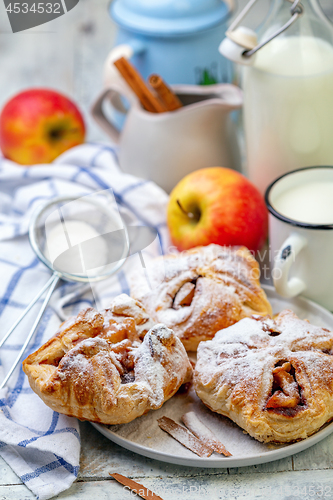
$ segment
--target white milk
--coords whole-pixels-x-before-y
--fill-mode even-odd
[[[248,160],[248,174],[250,179],[263,192],[273,180],[286,172],[305,166],[333,165],[333,48],[329,43],[317,38],[305,36],[293,36],[287,37],[279,36],[268,44],[258,52],[253,66],[245,68],[244,81],[244,113]]]
[[[105,241],[93,227],[85,222],[73,220],[74,221],[66,221],[64,224],[60,223],[51,229],[46,228],[47,248],[45,252],[46,256],[52,264],[62,254],[71,247],[79,244],[91,239],[95,239],[94,246],[94,251],[84,255],[84,264],[89,271],[103,266],[107,263],[107,246]],[[69,259],[66,263],[66,272],[72,267],[75,268],[76,262],[71,263]]]
[[[333,182],[307,182],[286,190],[274,200],[273,207],[281,214],[296,221],[304,222],[314,224],[333,224]]]

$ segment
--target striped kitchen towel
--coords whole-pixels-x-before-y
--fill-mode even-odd
[[[8,160],[0,157],[0,306],[1,338],[44,284],[49,280],[50,272],[36,257],[30,246],[27,235],[31,215],[37,206],[47,200],[60,195],[85,195],[97,191],[112,190],[122,215],[133,225],[152,227],[158,238],[145,249],[145,261],[170,249],[165,219],[165,213],[168,197],[164,191],[150,181],[139,179],[121,172],[118,166],[116,148],[97,144],[87,144],[72,149],[61,156],[53,164],[28,167],[19,166]],[[70,487],[79,472],[80,441],[78,420],[51,411],[31,390],[20,364],[9,381],[8,387],[0,391],[0,455],[39,499],[47,499]],[[95,293],[91,293],[90,285],[81,285],[61,282],[49,306],[46,310],[25,356],[34,351],[54,334],[62,320],[83,308],[95,304],[92,299],[98,297],[98,305],[105,308],[113,295],[129,292],[127,277],[132,268],[142,264],[142,255],[134,254],[116,275],[96,285]],[[0,350],[1,378],[7,373],[33,323],[41,303],[41,299]]]

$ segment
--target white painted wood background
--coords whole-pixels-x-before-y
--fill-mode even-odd
[[[333,435],[310,449],[292,457],[267,464],[236,469],[204,469],[175,466],[145,458],[125,450],[114,444],[101,435],[88,423],[81,423],[82,444],[81,467],[78,480],[71,489],[56,498],[68,500],[89,500],[93,498],[101,500],[129,499],[134,497],[110,477],[108,473],[117,472],[132,477],[162,496],[164,500],[193,500],[210,499],[259,500],[263,499],[278,500],[325,498],[333,499]],[[44,26],[12,35],[2,0],[0,0],[0,108],[7,99],[20,90],[32,86],[54,87],[73,97],[84,111],[88,127],[88,139],[93,140],[106,140],[105,136],[94,124],[89,116],[89,107],[101,89],[103,63],[113,43],[115,30],[107,11],[109,0],[81,0],[78,6],[66,15]],[[27,500],[35,498],[5,463],[0,458],[0,500]],[[259,0],[259,4],[249,20],[249,25],[255,26],[267,10],[270,0]],[[328,14],[333,18],[333,0],[322,0],[322,4]],[[240,7],[246,0],[240,0]]]
[[[0,0],[0,110],[6,100],[22,89],[33,86],[43,86],[52,87],[62,91],[74,98],[84,112],[88,126],[88,140],[107,140],[107,136],[94,124],[89,115],[89,109],[92,103],[102,88],[102,75],[103,65],[106,57],[112,47],[115,35],[115,27],[108,14],[109,0],[81,0],[77,6],[67,14],[45,25],[24,32],[12,34],[2,0]],[[249,26],[257,26],[268,11],[270,0],[258,0],[258,4],[246,20]],[[333,18],[333,0],[320,0],[327,13]],[[248,0],[236,0],[240,9]]]

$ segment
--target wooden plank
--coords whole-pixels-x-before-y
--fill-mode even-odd
[[[149,476],[153,477],[180,476],[190,476],[194,477],[204,475],[202,474],[212,475],[216,474],[227,475],[227,469],[212,468],[214,469],[179,466],[162,462],[144,457],[120,447],[112,442],[102,435],[93,427],[88,422],[80,423],[82,446],[79,479],[83,480],[109,478],[109,473],[119,473],[133,478]]]
[[[93,102],[103,89],[103,71],[106,58],[113,46],[116,33],[116,26],[111,19],[108,13],[109,2],[104,0],[84,0],[81,7],[82,13],[82,17],[80,23],[76,24],[76,28],[74,50],[73,59],[74,57],[73,91],[75,98],[83,111],[88,125],[88,136],[90,141],[109,141],[109,137],[101,130],[90,116],[90,108]]]
[[[265,473],[271,473],[287,471],[293,471],[293,464],[292,457],[287,457],[287,458],[267,463],[250,466],[244,467],[234,468],[230,468],[229,471],[230,474],[249,474],[258,473],[256,474]]]
[[[55,88],[68,94],[72,95],[72,75],[73,71],[72,56],[73,51],[72,38],[68,29],[62,32],[62,28],[67,16],[62,17],[49,24],[60,23],[60,25],[51,27],[54,31],[45,32],[35,29],[15,34],[9,33],[0,33],[1,63],[3,70],[0,82],[0,107],[14,94],[28,87],[48,87]]]
[[[13,471],[4,460],[0,457],[0,485],[11,485],[22,484],[21,480],[20,479]]]
[[[36,500],[36,496],[25,486],[23,485],[19,485],[15,486],[0,486],[0,498],[3,500]]]
[[[107,140],[107,136],[97,127],[90,116],[90,106],[102,88],[104,60],[113,46],[116,27],[110,18],[108,12],[109,1],[105,0],[81,0],[77,6],[67,14],[44,25],[23,32],[12,34],[3,2],[0,2],[0,46],[1,50],[0,109],[8,99],[16,93],[28,87],[51,87],[63,92],[73,98],[79,105],[82,110],[86,120],[89,140]]]
[[[109,473],[116,472],[135,478],[144,477],[194,477],[220,475],[225,475],[229,472],[232,476],[251,474],[265,474],[292,470],[292,459],[296,470],[327,469],[333,469],[333,435],[321,443],[295,456],[265,464],[246,467],[226,469],[210,469],[179,466],[153,460],[133,453],[118,446],[107,439],[88,423],[89,422],[80,423],[82,444],[79,480],[85,481],[94,480],[109,479]],[[0,485],[20,484],[20,480],[5,462],[0,457]]]
[[[293,459],[294,463],[294,469],[297,470],[330,469],[333,469],[333,434],[327,437],[327,438],[316,445],[298,454],[294,455]],[[333,493],[332,496],[333,499]]]
[[[83,109],[89,128],[89,140],[105,140],[106,136],[93,124],[89,114],[90,105],[102,87],[102,74],[104,61],[113,43],[116,28],[107,14],[109,0],[81,0],[78,6],[68,14],[46,25],[14,35],[10,31],[9,23],[4,11],[4,4],[0,1],[0,42],[1,54],[0,107],[14,93],[30,86],[47,86],[54,87],[72,96]],[[332,484],[332,471],[323,469],[333,468],[333,436],[313,447],[291,458],[256,466],[230,469],[228,477],[226,469],[205,469],[177,466],[145,458],[118,447],[101,435],[86,422],[82,427],[82,452],[80,478],[84,480],[109,479],[109,472],[120,472],[135,478],[150,478],[141,480],[149,487],[160,487],[162,477],[167,486],[165,499],[176,497],[179,486],[182,492],[182,499],[202,498],[198,489],[201,485],[212,492],[211,498],[221,498],[212,493],[214,488],[226,487],[225,494],[232,498],[266,498],[270,485],[272,490],[270,500],[285,498],[279,491],[279,487],[289,483],[309,488],[303,498],[311,498],[310,486],[312,480],[327,487]],[[91,500],[96,493],[99,498],[119,498],[119,486],[109,480],[100,482],[76,483],[70,491],[58,497],[60,498]],[[0,458],[0,498],[20,500],[30,499],[34,497],[4,461]],[[329,16],[333,16],[332,0],[322,0],[321,4]],[[257,8],[261,16],[267,6],[267,0],[259,0]],[[254,10],[249,25],[257,25],[258,15]],[[248,0],[240,0],[239,10]],[[124,493],[124,498],[131,498],[130,493]],[[312,470],[311,475],[301,471]],[[292,459],[296,473],[292,472]]]
[[[333,476],[332,471],[320,470],[310,473],[304,471],[284,472],[273,474],[235,475],[185,478],[143,478],[139,481],[146,487],[159,495],[165,500],[172,500],[181,498],[183,500],[201,500],[205,498],[212,500],[224,499],[241,500],[275,500],[300,498],[304,500],[310,500],[314,498],[333,498]],[[107,481],[77,482],[70,489],[53,498],[64,500],[90,500],[95,497],[101,500],[123,500],[134,498],[133,494],[113,480]],[[25,486],[18,485],[16,486],[0,486],[0,498],[8,500],[30,500],[34,497]]]
[[[20,33],[12,34],[3,2],[0,2],[0,42],[1,54],[0,109],[11,96],[25,88],[33,86],[43,86],[55,88],[73,97],[78,103],[83,111],[88,127],[88,139],[96,141],[101,140],[108,140],[107,136],[100,130],[90,117],[89,109],[93,101],[102,89],[103,67],[106,57],[113,45],[116,31],[116,27],[110,18],[108,12],[109,0],[81,0],[77,6],[67,14],[47,24]],[[260,0],[247,19],[247,26],[257,26],[268,10],[267,0]],[[322,0],[321,4],[326,12],[333,18],[333,8],[331,0]],[[248,0],[239,0],[238,12]]]
[[[186,478],[166,478],[162,480],[158,478],[143,478],[139,481],[145,486],[159,495],[165,500],[172,500],[180,498],[184,500],[201,500],[205,498],[212,500],[224,499],[243,500],[253,500],[266,499],[268,495],[271,500],[278,500],[297,497],[307,500],[314,497],[333,498],[333,476],[331,471],[315,471],[310,475],[305,472],[285,472],[274,474],[264,474],[233,476],[217,476]],[[76,483],[67,495],[63,494],[56,498],[70,500],[89,500],[93,497],[111,500],[133,498],[133,495],[121,486],[109,481],[100,483]]]

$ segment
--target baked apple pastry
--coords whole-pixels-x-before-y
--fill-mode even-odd
[[[200,341],[212,339],[216,332],[233,324],[243,318],[256,314],[264,315],[271,314],[272,310],[264,291],[260,288],[259,277],[259,268],[258,264],[249,251],[244,247],[222,247],[218,245],[213,244],[203,247],[199,247],[174,255],[170,255],[154,260],[150,269],[150,283],[143,274],[135,273],[131,278],[131,295],[142,303],[147,311],[154,320],[165,324],[175,332],[181,340],[188,351],[195,351]]]
[[[110,424],[120,424],[129,422],[153,409],[161,407],[163,403],[174,395],[182,384],[188,382],[192,375],[192,369],[183,345],[174,333],[164,325],[154,324],[138,302],[123,294],[113,301],[110,308],[100,313],[91,308],[81,312],[78,316],[65,322],[55,336],[23,362],[23,368],[28,377],[31,387],[49,407],[58,412],[81,419]]]
[[[308,321],[299,319],[293,312],[286,310],[273,319],[256,316],[244,319],[224,331],[218,332],[213,340],[201,343],[198,349],[198,359],[194,375],[194,384],[197,394],[204,404],[212,410],[228,417],[259,441],[284,443],[304,439],[315,432],[333,417],[333,333],[327,329],[312,325]]]

